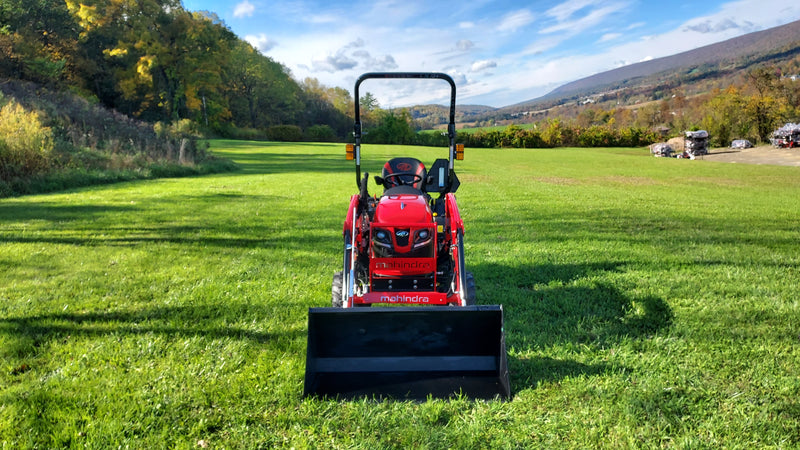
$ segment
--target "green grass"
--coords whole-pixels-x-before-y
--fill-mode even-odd
[[[119,447],[146,448],[479,448],[568,447],[795,448],[800,446],[800,269],[800,170],[791,167],[755,166],[651,158],[646,149],[467,150],[467,158],[459,167],[459,205],[466,222],[467,261],[477,280],[479,303],[504,305],[513,397],[511,401],[432,400],[427,402],[302,400],[307,307],[329,305],[331,276],[341,262],[341,228],[350,195],[356,192],[355,177],[341,145],[213,141],[212,150],[241,164],[241,172],[199,177],[130,182],[53,194],[0,200],[0,440],[4,448]],[[387,157],[399,154],[416,156],[429,163],[445,150],[365,146],[364,168],[374,173]]]

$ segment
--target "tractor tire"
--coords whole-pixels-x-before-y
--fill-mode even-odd
[[[343,294],[344,290],[343,285],[344,278],[343,275],[343,271],[339,271],[333,275],[332,288],[332,307],[339,308],[343,307]]]
[[[466,285],[466,305],[471,306],[476,304],[476,286],[473,274],[469,271],[465,271]]]

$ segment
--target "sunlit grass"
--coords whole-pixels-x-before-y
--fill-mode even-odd
[[[238,173],[129,183],[0,201],[0,442],[9,447],[229,447],[494,448],[525,447],[794,447],[800,444],[800,318],[798,265],[800,174],[797,168],[738,165],[650,158],[646,150],[470,150],[457,168],[462,184],[457,197],[466,223],[467,262],[477,281],[479,303],[504,305],[513,397],[510,402],[432,401],[424,403],[302,400],[307,307],[329,305],[331,276],[341,262],[341,228],[350,195],[356,192],[355,175],[341,145],[214,141],[211,149],[240,163]],[[364,169],[375,174],[386,158],[400,154],[418,157],[429,164],[446,150],[365,145]]]

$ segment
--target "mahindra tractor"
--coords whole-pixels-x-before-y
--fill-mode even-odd
[[[510,393],[503,327],[503,314],[501,305],[477,305],[474,275],[465,268],[464,226],[455,195],[460,184],[454,168],[455,161],[464,159],[464,147],[456,144],[455,112],[456,86],[451,77],[442,73],[367,73],[357,79],[354,90],[355,104],[354,143],[346,145],[346,158],[355,162],[357,193],[351,196],[344,222],[342,267],[333,274],[331,307],[309,308],[305,390],[304,395],[345,397],[370,396],[411,398],[442,397],[461,394],[481,398],[508,397]],[[369,195],[369,173],[361,174],[361,128],[359,86],[368,79],[444,80],[450,87],[450,106],[447,133],[449,144],[448,158],[435,159],[429,167],[416,158],[401,156],[387,160],[374,178],[379,194]]]

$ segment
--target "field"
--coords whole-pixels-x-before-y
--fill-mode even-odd
[[[645,149],[469,150],[458,170],[462,185],[457,196],[465,220],[467,265],[475,274],[479,304],[503,304],[513,399],[507,402],[457,399],[422,402],[302,399],[307,307],[329,305],[331,276],[341,261],[341,228],[350,195],[356,192],[355,175],[341,145],[255,143],[214,140],[212,151],[237,161],[243,170],[232,174],[121,183],[54,194],[0,200],[0,442],[3,448],[530,448],[659,448],[798,448],[800,435],[800,168],[652,158]],[[411,155],[431,163],[444,149],[365,147],[364,167],[372,173],[388,156]]]

